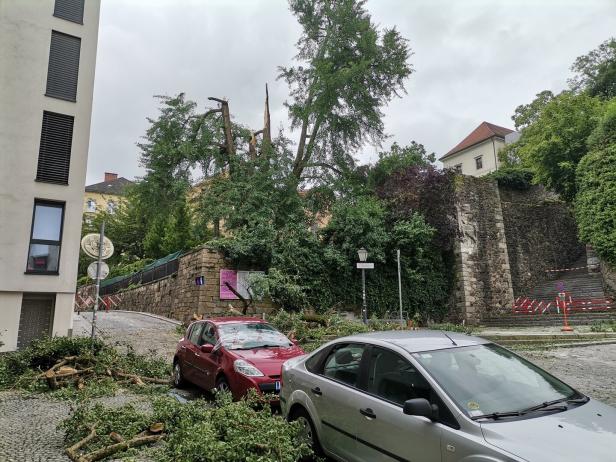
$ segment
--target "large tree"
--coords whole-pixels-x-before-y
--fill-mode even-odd
[[[353,162],[352,153],[367,141],[378,143],[385,137],[382,108],[394,97],[404,91],[404,81],[413,71],[408,59],[411,53],[406,40],[394,29],[379,29],[373,22],[365,7],[365,0],[289,0],[290,8],[304,30],[297,44],[298,52],[296,58],[299,65],[280,68],[280,77],[289,84],[291,99],[287,102],[292,128],[300,130],[292,171],[297,183],[302,182],[305,169],[326,169],[336,171]]]
[[[579,162],[588,151],[586,140],[595,127],[602,111],[602,102],[585,94],[575,94],[571,92],[563,92],[546,103],[533,122],[522,130],[522,137],[513,147],[516,156],[522,166],[532,169],[535,175],[535,181],[560,194],[563,199],[572,201],[576,192],[575,170]]]
[[[571,69],[575,74],[573,78],[569,80],[570,85],[574,91],[585,91],[591,96],[596,96],[605,99],[610,99],[616,97],[616,38],[610,38],[589,53],[581,56],[576,59]]]

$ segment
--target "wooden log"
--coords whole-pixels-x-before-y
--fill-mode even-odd
[[[70,459],[75,462],[87,462],[82,455],[78,453],[79,449],[86,444],[96,436],[95,425],[90,428],[90,433],[84,438],[68,448],[65,449],[65,452]]]
[[[133,380],[137,379],[144,382],[148,382],[158,384],[167,385],[171,385],[171,378],[167,379],[161,379],[157,378],[145,377],[134,374],[130,374],[117,370],[113,370],[111,374],[115,377],[125,378]]]
[[[82,459],[77,462],[94,462],[105,458],[120,451],[125,451],[130,448],[137,447],[156,442],[163,438],[164,434],[159,434],[155,435],[139,436],[132,439],[128,440],[104,447],[98,450],[85,454]]]

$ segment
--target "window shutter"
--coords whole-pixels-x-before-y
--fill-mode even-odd
[[[83,24],[84,0],[56,0],[54,10],[54,16],[74,22],[81,24]]]
[[[52,30],[47,81],[46,95],[72,101],[76,101],[77,84],[78,78],[81,38],[75,37]]]
[[[60,184],[68,184],[73,128],[74,118],[71,116],[45,111],[43,114],[43,119],[36,180],[39,181]]]

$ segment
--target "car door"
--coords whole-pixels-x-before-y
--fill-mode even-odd
[[[437,397],[429,384],[412,363],[398,353],[383,347],[372,346],[366,355],[367,369],[366,391],[355,404],[351,412],[356,423],[356,443],[353,460],[374,462],[395,460],[402,461],[441,462],[441,440],[442,426],[424,417],[405,415],[403,411],[403,404],[407,399],[424,398],[434,403]]]
[[[362,382],[362,359],[366,350],[366,345],[357,343],[341,343],[333,346],[324,358],[316,372],[319,375],[311,377],[315,379],[308,385],[308,393],[317,412],[321,430],[319,435],[322,446],[328,451],[344,460],[350,460],[355,448],[355,421],[352,416],[361,393],[359,389]]]
[[[196,362],[200,352],[199,347],[200,349],[199,343],[204,325],[201,321],[197,323],[194,323],[190,331],[186,344],[186,350],[184,355],[185,361],[185,366],[183,373],[187,380],[195,384],[199,384],[200,379]]]
[[[220,351],[216,352],[206,353],[199,350],[198,354],[194,357],[196,373],[198,374],[198,385],[207,390],[214,388],[216,375],[219,368],[220,360]],[[215,326],[209,322],[204,323],[204,324],[199,343],[199,346],[207,344],[216,345],[217,339]]]

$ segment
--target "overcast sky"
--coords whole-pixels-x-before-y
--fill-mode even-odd
[[[272,126],[286,125],[287,115],[282,103],[287,96],[287,88],[283,81],[276,81],[277,66],[291,64],[300,30],[285,0],[102,0],[87,184],[102,181],[103,171],[110,171],[131,179],[142,174],[136,143],[147,128],[146,116],[157,116],[155,94],[173,95],[183,91],[203,109],[209,96],[226,97],[236,121],[259,129],[262,124],[264,84],[269,83]],[[414,54],[410,59],[415,71],[406,83],[408,94],[386,107],[386,131],[393,136],[385,142],[385,148],[395,141],[403,145],[415,140],[441,156],[484,120],[512,128],[511,116],[516,106],[531,101],[535,94],[545,89],[557,92],[565,88],[570,66],[576,57],[594,48],[616,32],[616,0],[368,0],[368,8],[374,21],[381,26],[395,26],[409,42]],[[376,160],[376,148],[368,146],[356,156],[362,163]]]

